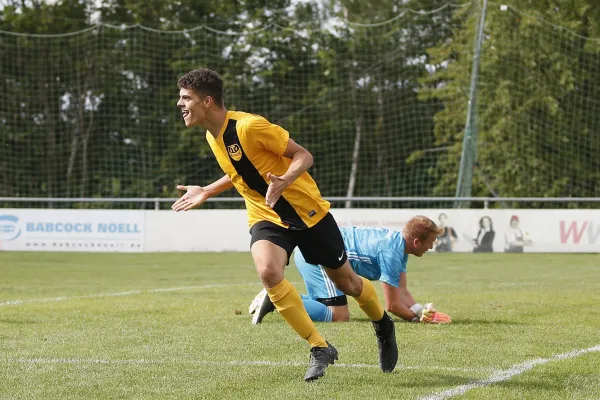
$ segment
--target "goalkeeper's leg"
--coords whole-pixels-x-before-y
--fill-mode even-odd
[[[333,313],[331,309],[322,303],[315,300],[309,298],[305,295],[301,295],[302,300],[304,307],[312,321],[317,322],[333,322]]]
[[[349,312],[347,304],[347,298],[345,294],[335,287],[335,285],[329,278],[323,267],[309,263],[305,260],[300,249],[297,249],[294,254],[294,259],[296,267],[301,275],[308,294],[302,296],[304,306],[312,320],[316,322],[325,322],[348,321],[349,317]]]

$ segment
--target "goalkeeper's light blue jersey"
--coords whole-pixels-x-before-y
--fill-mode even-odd
[[[405,246],[405,241],[401,233],[402,232],[379,228],[345,227],[341,227],[340,230],[343,237],[348,258],[352,268],[359,275],[370,280],[379,280],[395,287],[399,286],[400,272],[406,272],[406,266],[408,258],[408,254],[404,254]]]

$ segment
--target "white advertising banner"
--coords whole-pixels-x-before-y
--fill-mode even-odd
[[[0,209],[0,250],[60,251],[186,252],[231,251],[249,251],[250,237],[245,210],[198,210],[176,213],[172,211],[98,210],[58,210]],[[575,252],[600,253],[600,210],[552,210],[426,209],[422,210],[406,209],[333,209],[333,213],[340,226],[372,226],[400,230],[411,217],[418,214],[425,215],[447,228],[444,236],[439,237],[434,250],[445,252]]]
[[[247,222],[247,214],[245,210],[204,210],[200,209],[182,212],[166,211],[147,211],[146,216],[146,229],[147,233],[145,242],[147,252],[206,252],[237,251],[248,251],[250,242],[249,228]]]
[[[0,250],[83,252],[144,252],[144,211],[122,210],[57,210],[35,209],[0,209]]]
[[[437,223],[446,227],[446,234],[437,240],[436,251],[473,252],[600,252],[600,210],[533,210],[513,209],[501,210],[479,209],[457,209],[439,210],[435,209],[417,210],[385,210],[373,209],[365,210],[340,209],[331,211],[340,226],[376,226],[400,230],[411,217],[418,214],[427,216]]]

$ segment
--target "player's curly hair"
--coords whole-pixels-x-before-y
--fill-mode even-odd
[[[403,229],[403,232],[408,236],[407,239],[412,238],[417,238],[423,241],[427,239],[432,233],[439,235],[443,234],[444,228],[438,226],[434,221],[427,217],[422,215],[418,215],[411,218],[406,224]]]
[[[203,68],[190,71],[181,77],[178,82],[178,88],[191,89],[204,96],[210,96],[218,107],[224,107],[223,96],[223,82],[218,73],[207,68]]]

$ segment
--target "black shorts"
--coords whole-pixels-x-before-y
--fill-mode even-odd
[[[288,263],[295,246],[300,249],[306,261],[310,263],[333,269],[341,267],[346,262],[347,257],[342,236],[338,226],[335,220],[331,214],[327,212],[327,215],[313,227],[301,230],[292,230],[284,228],[268,221],[261,221],[253,225],[250,230],[251,238],[250,248],[257,240],[267,240],[277,245],[286,251],[288,258]]]

